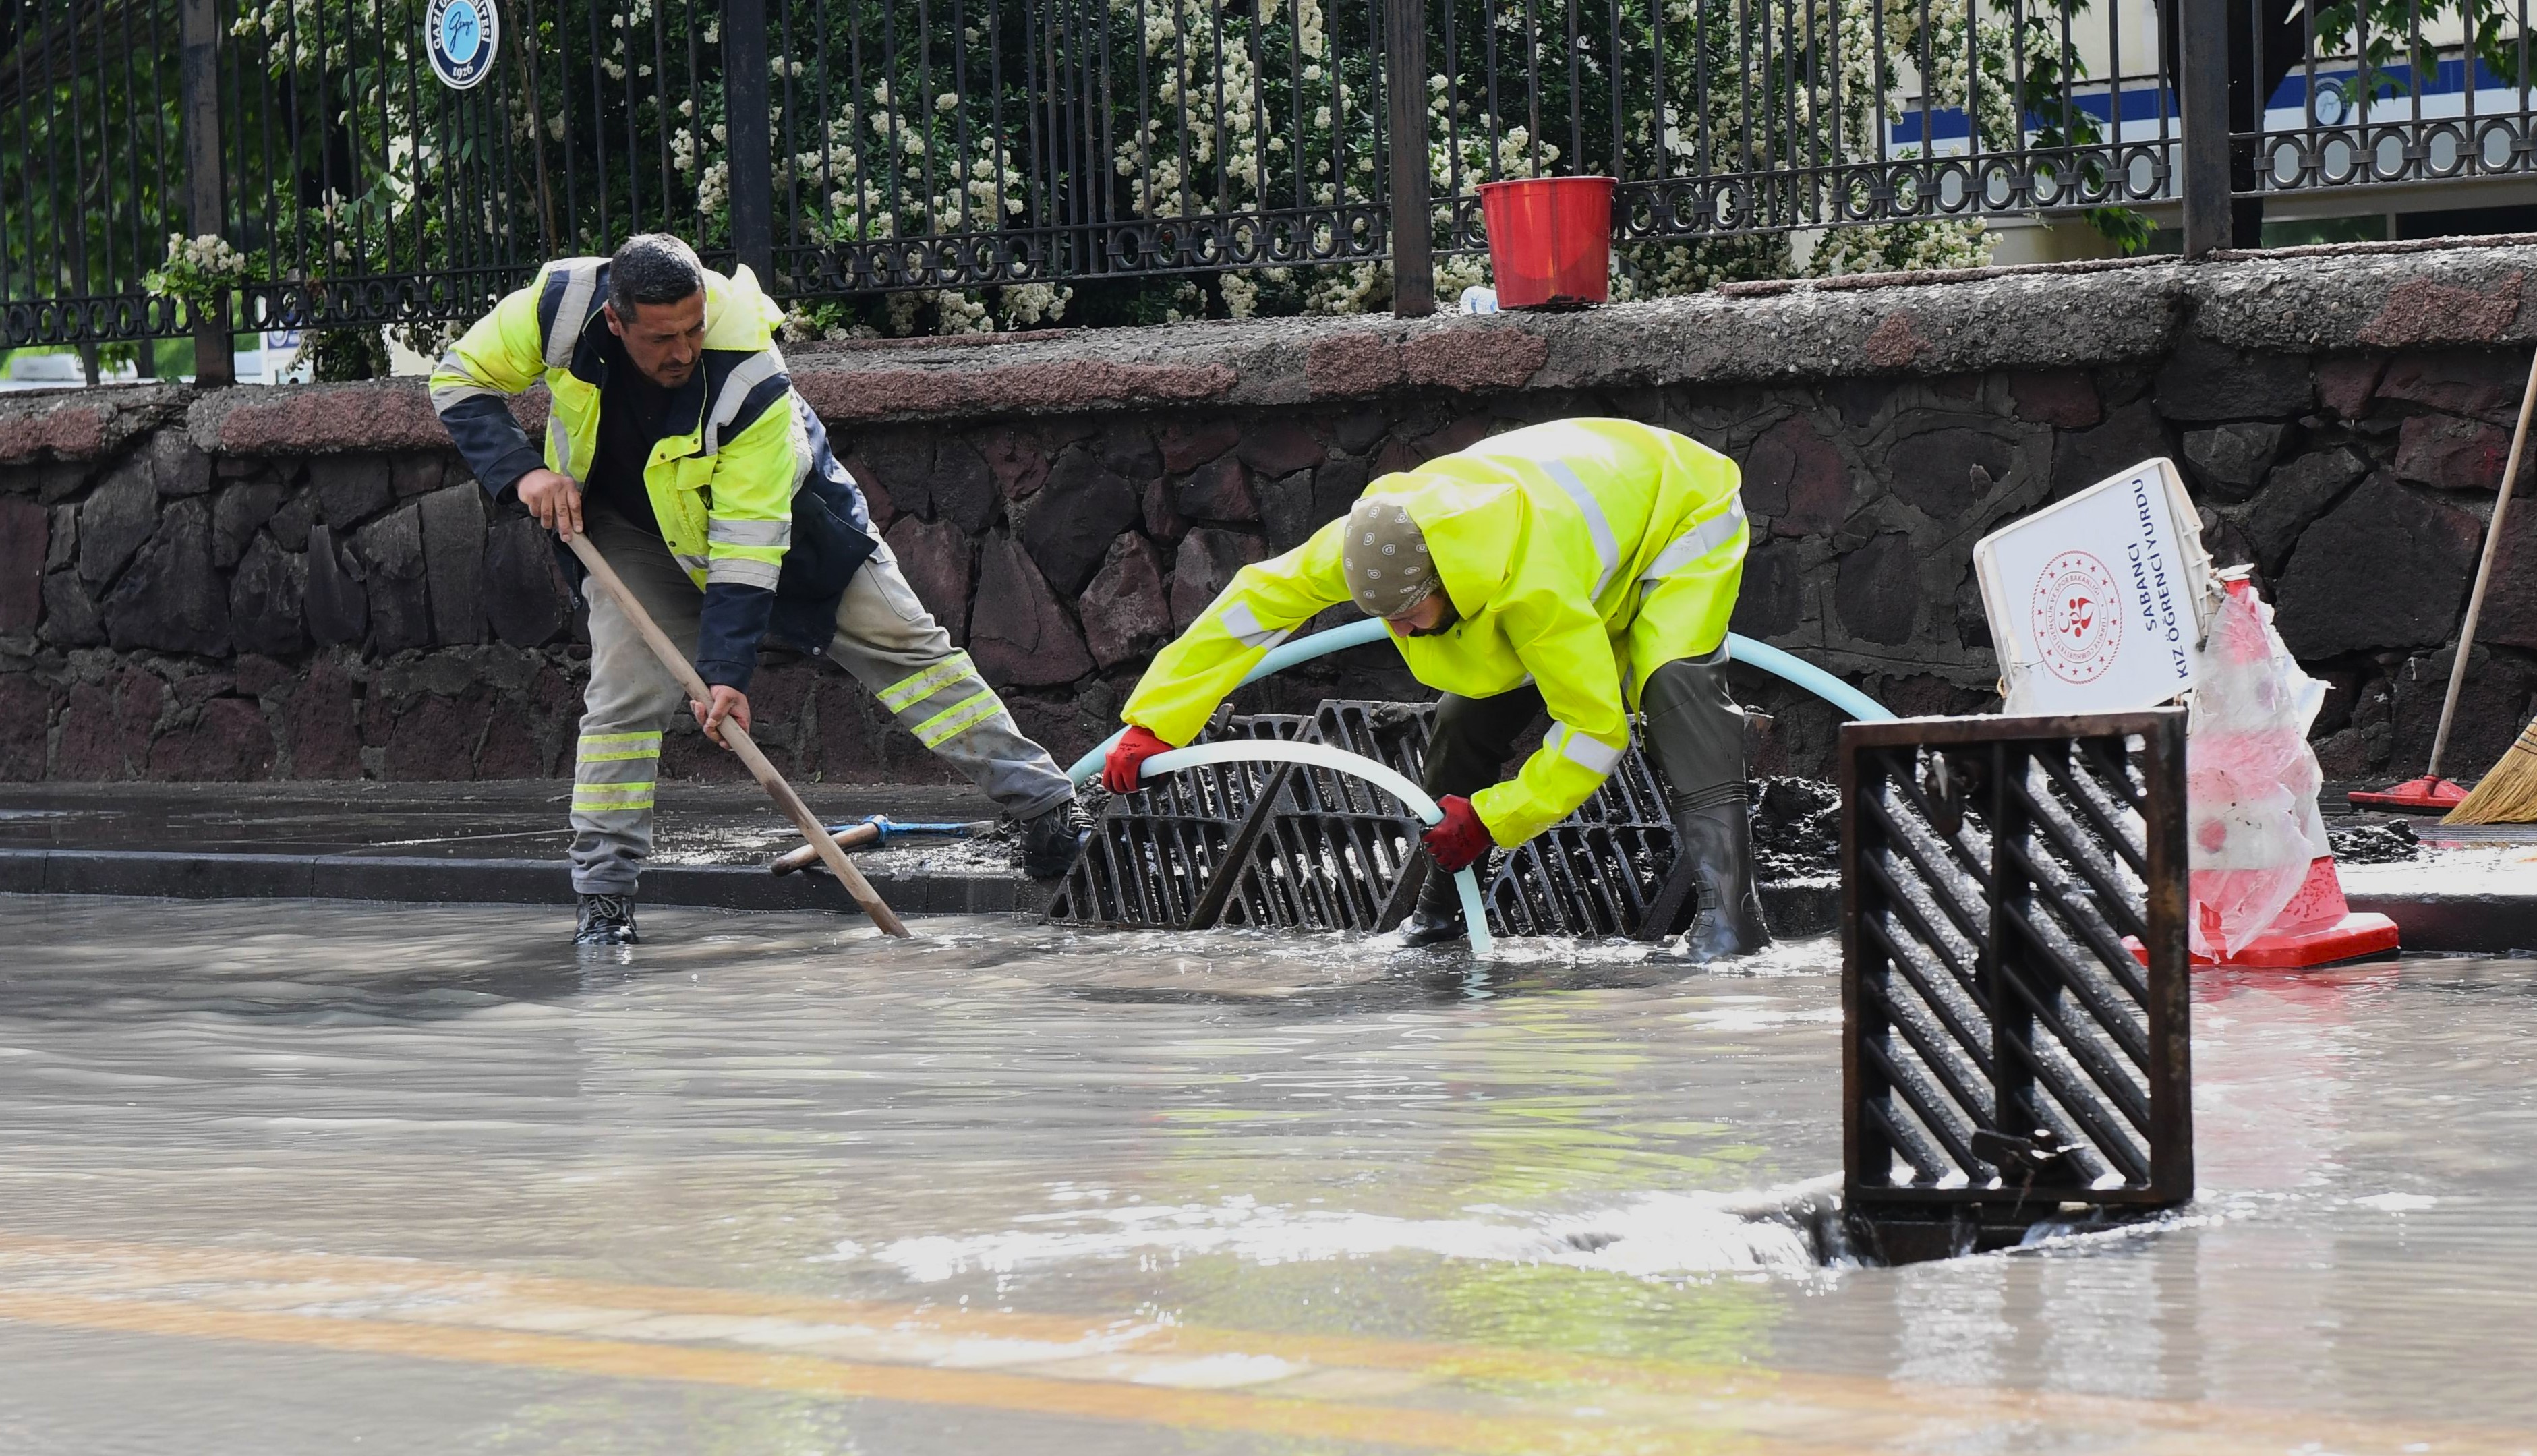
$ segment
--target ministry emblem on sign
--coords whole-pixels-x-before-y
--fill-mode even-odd
[[[462,91],[477,86],[490,72],[496,52],[499,31],[495,0],[430,0],[425,12],[424,38],[430,68],[445,86]]]
[[[2122,619],[2114,576],[2098,558],[2086,552],[2068,551],[2053,558],[2039,574],[2031,601],[2032,629],[2043,663],[2055,677],[2073,684],[2093,682],[2113,666],[2121,642]]]

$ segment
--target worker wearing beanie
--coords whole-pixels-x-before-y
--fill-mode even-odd
[[[1435,863],[1405,933],[1417,945],[1464,934],[1449,876],[1497,846],[1514,847],[1574,812],[1603,782],[1629,744],[1632,712],[1667,784],[1680,852],[1691,859],[1704,895],[1683,952],[1702,962],[1769,944],[1751,874],[1742,714],[1724,685],[1724,641],[1748,543],[1735,464],[1679,433],[1623,420],[1578,419],[1522,429],[1372,483],[1350,512],[1282,557],[1243,568],[1185,633],[1158,655],[1122,711],[1129,728],[1104,761],[1104,781],[1116,793],[1135,787],[1143,759],[1196,739],[1217,704],[1264,655],[1322,610],[1347,600],[1386,622],[1406,664],[1419,681],[1442,691],[1423,777],[1446,817],[1422,836]],[[1551,730],[1512,779],[1497,778],[1523,728],[1546,707]]]

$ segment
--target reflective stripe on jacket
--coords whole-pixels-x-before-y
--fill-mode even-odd
[[[1626,749],[1640,682],[1663,662],[1710,653],[1723,641],[1740,582],[1748,537],[1734,462],[1676,432],[1622,420],[1584,419],[1527,428],[1370,483],[1365,494],[1400,498],[1421,529],[1460,623],[1437,636],[1392,638],[1418,681],[1459,696],[1486,697],[1534,682],[1554,721],[1548,736],[1515,778],[1474,794],[1473,805],[1499,844],[1513,847],[1565,817],[1591,796]],[[1329,523],[1293,552],[1243,569],[1181,637],[1160,652],[1122,711],[1124,719],[1175,744],[1188,744],[1246,671],[1317,613],[1350,599],[1340,561],[1344,519]]]
[[[703,355],[687,382],[671,393],[664,430],[647,459],[642,481],[667,547],[705,596],[696,666],[708,682],[745,689],[770,623],[789,645],[819,651],[847,578],[873,549],[869,516],[849,475],[835,462],[817,419],[795,395],[771,331],[782,316],[745,266],[729,277],[707,270]],[[548,263],[531,285],[504,298],[442,356],[429,380],[435,410],[482,484],[497,499],[540,465],[583,481],[596,454],[603,387],[611,354],[605,315],[609,259],[567,258]],[[505,400],[543,380],[552,397],[543,450],[531,446]],[[794,563],[797,529],[807,522],[824,538]],[[779,613],[778,588],[789,598],[825,598],[826,606]],[[817,511],[796,499],[804,485],[817,487]]]

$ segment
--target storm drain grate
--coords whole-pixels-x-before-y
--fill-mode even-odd
[[[2068,1204],[2129,1212],[2184,1203],[2192,1189],[2187,984],[2184,734],[2180,709],[2131,714],[2049,718],[1934,718],[1846,725],[1842,736],[1847,1206],[1872,1241],[1896,1261],[2010,1242]]]
[[[1258,818],[1254,811],[1282,790],[1281,764],[1235,763],[1201,767],[1157,779],[1151,787],[1108,800],[1085,853],[1055,897],[1050,911],[1053,920],[1107,925],[1176,926],[1212,925],[1214,915],[1199,918],[1220,867],[1232,856],[1244,828]],[[1263,714],[1203,736],[1202,742],[1230,738],[1294,738],[1298,720]]]
[[[1593,797],[1573,816],[1509,853],[1505,866],[1485,889],[1493,920],[1509,934],[1659,938],[1683,930],[1699,907],[1694,876],[1675,873],[1675,837],[1662,787],[1636,744]]]
[[[1428,866],[1415,841],[1416,822],[1399,802],[1352,776],[1300,765],[1237,764],[1178,773],[1138,793],[1112,798],[1099,820],[1091,848],[1050,904],[1054,922],[1128,927],[1205,929],[1219,925],[1372,932],[1390,930],[1407,915]],[[1505,857],[1482,889],[1497,934],[1659,939],[1682,930],[1698,907],[1690,875],[1675,873],[1674,837],[1659,779],[1635,745],[1600,790],[1573,816]],[[1324,744],[1374,759],[1415,779],[1422,770],[1434,706],[1342,699],[1326,701],[1311,715],[1230,716],[1202,739],[1277,738]]]

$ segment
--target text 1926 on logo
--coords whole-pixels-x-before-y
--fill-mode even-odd
[[[2093,682],[2113,666],[2121,642],[2123,620],[2114,575],[2098,558],[2086,552],[2070,551],[2053,558],[2039,574],[2031,601],[2032,629],[2043,662],[2055,677],[2073,684]]]
[[[499,29],[495,0],[430,0],[425,12],[424,37],[430,68],[444,85],[461,91],[476,86],[489,74],[496,54]]]

